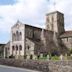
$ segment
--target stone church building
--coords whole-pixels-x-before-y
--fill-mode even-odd
[[[22,22],[17,21],[17,22],[11,29],[11,37],[9,42],[5,45],[4,52],[4,57],[8,57],[12,55],[16,58],[25,58],[26,55],[28,59],[29,58],[31,57],[29,56],[33,56],[33,59],[36,55],[37,56],[41,54],[45,55],[49,53],[57,52],[59,54],[63,53],[62,54],[68,53],[68,49],[71,49],[72,47],[72,31],[65,31],[64,26],[64,14],[58,11],[55,11],[47,14],[46,13],[46,18],[45,29],[32,26],[30,25],[20,23]]]

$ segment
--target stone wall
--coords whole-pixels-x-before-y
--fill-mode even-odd
[[[7,59],[0,59],[0,64],[5,65],[13,66],[18,67],[31,69],[36,70],[38,70],[42,72],[72,72],[72,61],[45,61],[31,60],[21,60]]]
[[[4,47],[3,54],[4,52],[4,58],[7,57],[9,57],[10,53],[10,40]]]
[[[62,41],[67,48],[72,49],[72,37],[65,37],[67,38],[62,38]]]
[[[24,37],[25,33],[25,25],[18,21],[11,29],[11,33],[10,44],[10,52],[9,56],[13,55],[14,56],[16,57],[14,58],[18,58],[18,56],[23,58],[25,51],[24,53],[25,48],[24,50],[25,46],[25,35]]]
[[[0,57],[4,57],[4,48],[5,44],[0,44]]]
[[[61,13],[57,11],[53,12],[46,14],[46,29],[49,30],[59,33],[57,34],[59,35],[65,31],[64,28],[64,15]]]
[[[40,28],[28,25],[25,25],[25,35],[26,37],[31,39],[40,40],[41,33],[42,29]]]
[[[51,31],[50,31],[43,29],[31,26],[27,25],[25,25],[25,35],[26,39],[30,39],[29,40],[29,43],[28,41],[28,40],[26,40],[27,44],[26,42],[26,49],[28,45],[29,47],[34,47],[34,54],[37,54],[35,55],[42,53],[44,53],[49,54],[47,53],[54,50],[52,49],[54,49],[58,50],[56,48],[58,47],[56,46],[54,41],[53,38],[53,34],[55,34]],[[30,42],[33,42],[34,43],[33,46],[32,45],[31,43],[30,45]]]

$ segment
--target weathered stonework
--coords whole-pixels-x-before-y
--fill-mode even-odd
[[[4,58],[8,58],[10,54],[10,40],[4,47]]]
[[[67,48],[72,49],[72,31],[67,31],[59,37],[61,38],[61,39],[63,43]]]
[[[0,59],[0,64],[3,65],[13,66],[23,68],[32,69],[33,70],[37,70],[41,72],[72,72],[72,61],[46,61],[32,60],[22,60],[8,59]]]
[[[21,58],[21,57],[23,58],[27,56],[28,60],[30,58],[32,58],[34,59],[34,55],[38,56],[38,55],[42,54],[46,54],[51,53],[55,51],[59,53],[59,54],[64,53],[64,54],[68,52],[68,48],[72,48],[72,31],[70,32],[65,31],[64,26],[64,15],[61,13],[57,11],[54,12],[46,14],[46,29],[36,27],[25,24],[22,24],[22,23],[18,21],[11,29],[11,34],[10,45],[9,49],[10,53],[7,57],[9,57],[11,55],[15,56],[15,58]]]
[[[59,33],[57,34],[60,35],[65,31],[64,28],[64,15],[61,13],[57,11],[54,12],[46,14],[46,29],[49,30]]]

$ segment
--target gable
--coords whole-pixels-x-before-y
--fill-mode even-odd
[[[23,25],[20,21],[17,21],[16,24],[15,23],[11,29],[16,28],[18,28]]]

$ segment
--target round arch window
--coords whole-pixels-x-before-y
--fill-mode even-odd
[[[16,31],[16,34],[18,34],[18,31]]]
[[[20,34],[21,35],[22,35],[21,31]]]
[[[16,50],[18,50],[18,46],[16,44]]]
[[[20,44],[19,49],[22,50],[22,46]]]
[[[12,50],[15,50],[15,48],[16,47],[12,46]]]

